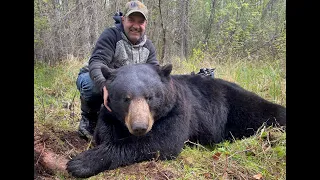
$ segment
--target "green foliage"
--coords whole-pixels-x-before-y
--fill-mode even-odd
[[[193,49],[193,52],[191,56],[187,61],[192,64],[198,64],[202,62],[203,62],[205,55],[205,54],[201,48],[197,48]]]
[[[62,62],[54,66],[50,66],[43,63],[39,63],[35,64],[34,69],[34,110],[35,122],[45,125],[51,125],[63,128],[71,128],[70,119],[75,124],[75,114],[71,112],[69,115],[65,113],[70,111],[68,106],[72,105],[77,104],[79,93],[76,88],[75,83],[80,64],[71,65],[74,61],[68,62]],[[72,67],[75,66],[76,68]]]
[[[218,54],[224,56],[228,55],[230,56],[243,58],[248,57],[255,58],[255,60],[268,58],[272,57],[274,59],[280,58],[285,59],[285,46],[286,42],[283,40],[285,36],[285,16],[285,5],[282,0],[273,4],[272,9],[261,3],[261,1],[239,1],[227,0],[225,1],[217,1],[216,4],[214,20],[214,26],[209,41],[209,47],[207,48],[208,52],[216,55]]]

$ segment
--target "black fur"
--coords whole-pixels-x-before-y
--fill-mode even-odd
[[[170,75],[172,69],[171,65],[160,67],[143,64],[123,66],[113,73],[103,66],[102,71],[106,78],[112,77],[112,81],[108,85],[111,113],[104,107],[102,107],[95,134],[95,141],[97,146],[82,153],[70,160],[67,165],[67,169],[74,177],[89,177],[106,170],[139,162],[154,159],[158,154],[161,160],[176,158],[181,151],[185,141],[199,142],[204,145],[218,143],[226,139],[239,138],[252,135],[265,121],[267,125],[276,124],[286,126],[286,108],[268,101],[242,88],[238,85],[221,79],[207,77],[199,75]],[[130,134],[124,123],[124,118],[127,114],[128,102],[125,98],[129,93],[131,97],[142,97],[146,98],[155,121],[150,132],[143,136],[135,136]]]

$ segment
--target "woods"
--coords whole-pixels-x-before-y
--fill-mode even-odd
[[[285,17],[286,4],[286,0],[169,0],[144,0],[143,2],[148,8],[149,12],[149,16],[147,28],[147,35],[155,45],[160,63],[168,63],[177,58],[184,60],[189,60],[193,57],[196,58],[199,53],[208,55],[212,59],[217,59],[221,62],[229,57],[232,59],[238,59],[247,58],[251,60],[277,59],[285,62],[286,46],[286,15]],[[50,64],[58,62],[71,56],[85,59],[89,57],[97,39],[102,31],[106,28],[114,24],[113,16],[117,11],[121,11],[127,0],[34,0],[34,61]]]

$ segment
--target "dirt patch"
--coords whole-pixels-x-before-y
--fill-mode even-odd
[[[34,179],[39,180],[46,180],[57,179],[59,173],[61,174],[69,179],[76,179],[69,176],[65,169],[67,161],[81,152],[84,151],[93,146],[92,143],[80,138],[77,132],[71,131],[55,131],[53,128],[40,131],[40,130],[35,128],[34,135]],[[157,161],[149,161],[147,162],[138,163],[123,167],[120,167],[114,170],[106,171],[102,174],[103,179],[112,179],[110,180],[126,179],[129,177],[135,177],[135,179],[149,179],[156,180],[175,179],[177,175],[173,169],[166,167]]]
[[[39,129],[35,128],[34,133],[34,179],[40,180],[45,179],[50,179],[54,178],[56,173],[68,175],[66,171],[65,172],[66,164],[70,158],[87,149],[89,144],[88,142],[82,139],[78,136],[77,132],[69,131],[56,131],[52,129],[46,130],[46,132],[41,132]]]

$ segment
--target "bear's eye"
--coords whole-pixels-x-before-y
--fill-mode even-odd
[[[146,99],[147,101],[151,101],[153,97],[151,96],[147,96]]]
[[[130,102],[131,98],[128,96],[124,98],[124,102]]]

